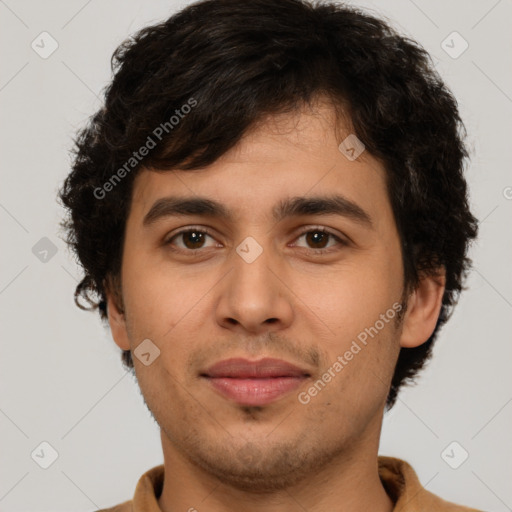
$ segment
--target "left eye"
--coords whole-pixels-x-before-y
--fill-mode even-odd
[[[317,249],[321,251],[326,248],[326,244],[329,239],[334,239],[334,241],[338,243],[343,245],[345,243],[341,239],[332,233],[323,229],[318,228],[314,229],[311,229],[302,233],[297,239],[297,240],[305,236],[307,243],[315,245],[316,246],[312,248],[313,250]],[[317,246],[320,245],[320,247]]]

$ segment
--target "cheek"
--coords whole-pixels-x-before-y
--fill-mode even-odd
[[[317,317],[317,321],[323,321],[336,336],[343,339],[371,325],[396,302],[400,299],[402,282],[399,277],[401,270],[391,258],[389,253],[361,254],[332,267],[328,270],[317,268],[313,274],[306,273],[290,275],[293,291]]]
[[[351,337],[347,329],[340,332],[335,343],[329,345],[324,356],[326,363],[316,378],[299,398],[304,405],[306,413],[313,423],[320,415],[326,425],[331,422],[336,425],[340,432],[349,432],[356,428],[360,429],[362,425],[377,414],[385,402],[389,389],[389,384],[398,352],[393,318],[379,330],[380,324],[375,327],[375,318],[367,323],[367,327],[351,326],[350,330],[355,334]]]
[[[328,335],[316,340],[317,347],[324,352],[325,371],[331,370],[335,377],[328,374],[325,378],[330,381],[328,386],[334,392],[344,396],[350,389],[350,396],[355,398],[353,406],[357,406],[358,397],[373,396],[380,401],[387,393],[387,381],[391,376],[398,352],[398,333],[395,326],[395,319],[401,307],[400,303],[402,280],[396,276],[402,271],[388,253],[383,252],[349,264],[327,276],[316,276],[314,283],[301,283],[300,293],[308,299],[304,301],[315,315],[309,314],[309,321],[316,323],[319,331]]]
[[[163,329],[172,327],[180,318],[184,317],[191,308],[208,289],[208,279],[194,279],[193,274],[188,277],[181,267],[175,266],[168,262],[163,262],[153,256],[140,253],[138,254],[126,254],[123,264],[123,290],[127,307],[135,321],[147,327],[152,326],[160,335],[164,333]]]
[[[123,290],[129,321],[129,336],[133,351],[141,341],[148,338],[159,348],[162,364],[174,374],[183,372],[185,363],[190,354],[204,346],[206,335],[211,334],[214,317],[210,295],[219,277],[213,273],[175,267],[169,262],[150,265],[141,257],[125,259]],[[209,323],[205,334],[206,321]]]

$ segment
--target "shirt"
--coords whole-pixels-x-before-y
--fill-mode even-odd
[[[400,459],[386,456],[378,456],[378,469],[380,478],[387,493],[394,504],[393,512],[483,512],[478,510],[455,504],[444,500],[423,488],[413,468],[406,462]],[[157,501],[162,491],[164,478],[164,464],[153,468],[142,475],[137,484],[133,498],[111,508],[100,510],[96,512],[161,512]]]

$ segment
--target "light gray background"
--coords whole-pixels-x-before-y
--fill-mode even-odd
[[[2,55],[0,83],[2,184],[0,194],[0,220],[2,232],[0,287],[1,324],[0,449],[0,511],[90,511],[131,499],[138,478],[148,469],[163,462],[158,428],[146,408],[135,381],[122,369],[119,350],[95,313],[82,312],[73,304],[73,291],[81,273],[60,237],[58,224],[63,214],[56,201],[57,190],[69,170],[72,135],[100,105],[98,97],[110,78],[110,57],[116,46],[137,29],[165,18],[187,2],[130,0],[54,1],[0,0],[0,40]],[[384,424],[380,453],[404,458],[412,464],[426,488],[446,499],[490,511],[512,510],[512,442],[510,434],[512,404],[510,322],[512,310],[510,214],[512,207],[511,143],[512,79],[510,71],[512,2],[508,0],[452,1],[398,0],[386,2],[351,2],[387,16],[400,30],[420,41],[432,55],[437,67],[457,98],[469,132],[473,158],[467,174],[473,211],[480,221],[480,238],[470,251],[475,266],[454,315],[435,346],[434,359],[414,387],[405,389]],[[60,46],[48,59],[42,59],[30,46],[43,30],[49,32]],[[469,48],[457,59],[450,58],[440,43],[455,30],[469,43]],[[450,468],[440,454],[454,440],[469,453],[469,458],[457,469]],[[30,455],[45,440],[58,451],[58,459],[47,469],[40,468]],[[58,252],[44,263],[31,250],[42,237],[50,238]]]

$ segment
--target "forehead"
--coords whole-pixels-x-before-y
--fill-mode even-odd
[[[258,221],[261,217],[275,222],[276,212],[286,199],[295,197],[342,196],[365,211],[373,212],[377,219],[382,217],[384,210],[389,210],[384,167],[365,150],[356,160],[350,160],[339,148],[340,143],[350,134],[349,128],[339,126],[333,110],[327,106],[320,106],[314,111],[305,111],[287,115],[269,116],[247,132],[238,144],[206,168],[195,170],[150,171],[142,169],[135,179],[133,193],[131,213],[140,219],[145,217],[158,200],[172,196],[209,198],[225,206],[223,210],[231,214],[233,219]]]

